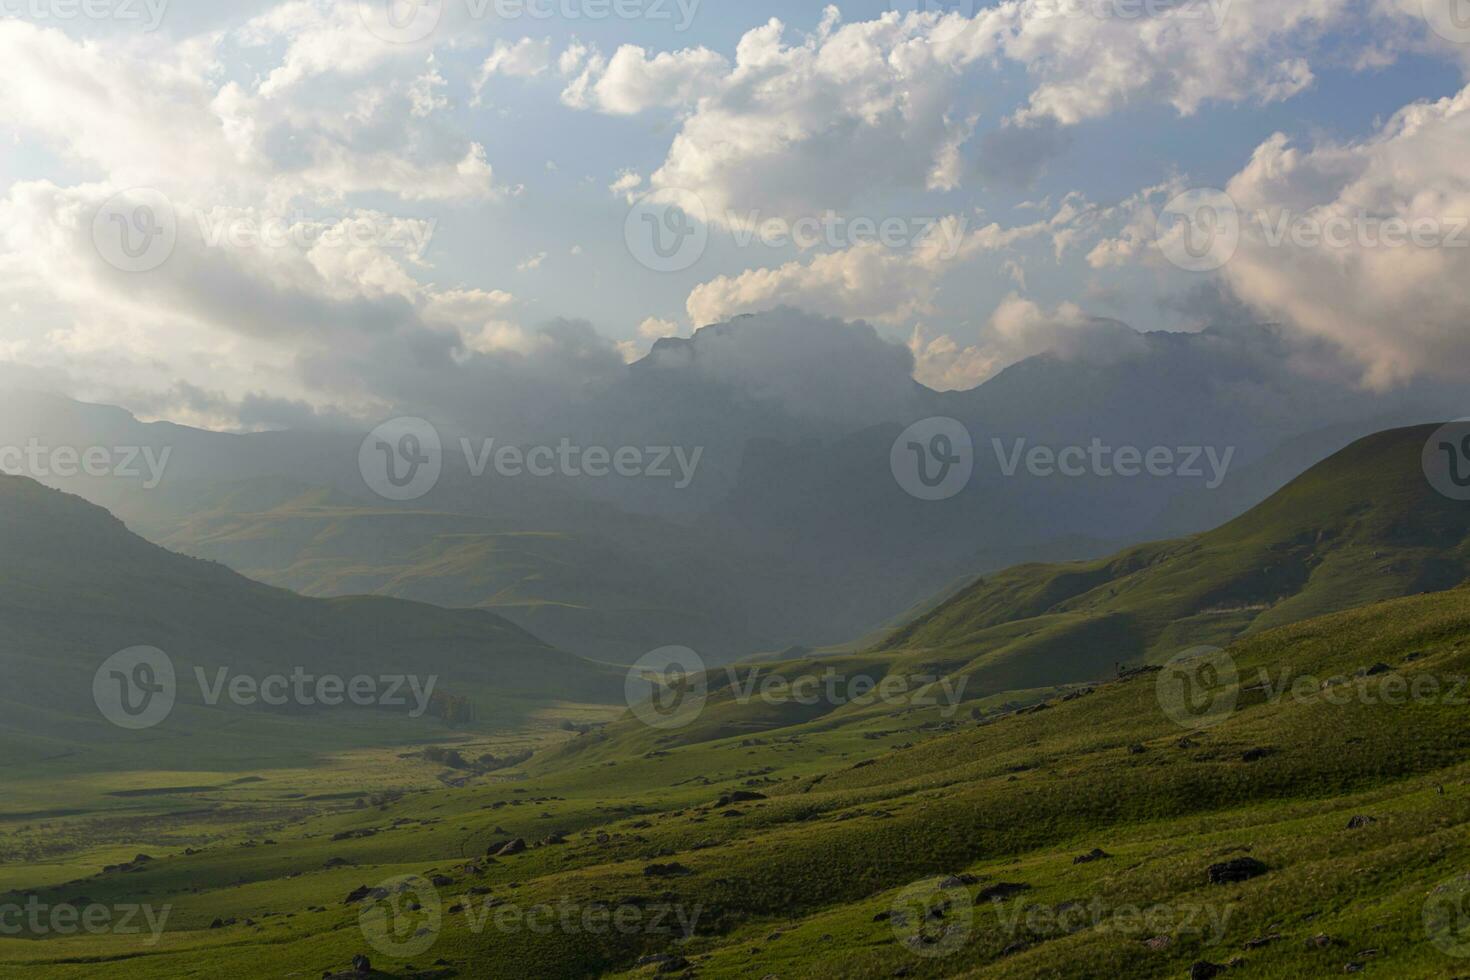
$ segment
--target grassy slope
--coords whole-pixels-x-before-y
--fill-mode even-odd
[[[1383,977],[1450,977],[1462,966],[1425,941],[1421,915],[1428,892],[1470,862],[1470,733],[1463,704],[1267,699],[1249,692],[1230,719],[1180,745],[1182,730],[1160,712],[1152,674],[1111,683],[1047,709],[933,736],[935,717],[895,710],[881,723],[789,728],[758,743],[738,736],[669,749],[652,759],[555,752],[525,771],[526,779],[411,795],[384,808],[326,814],[276,832],[277,845],[246,850],[219,844],[188,858],[173,850],[139,873],[105,875],[41,893],[172,902],[174,926],[156,948],[119,937],[44,942],[0,941],[0,966],[30,964],[47,977],[88,977],[93,966],[65,962],[79,956],[107,957],[109,977],[210,976],[226,968],[263,976],[337,968],[366,946],[343,894],[397,874],[446,873],[446,905],[477,884],[513,905],[669,900],[701,911],[695,941],[676,946],[667,935],[474,932],[463,914],[450,915],[434,948],[414,959],[421,969],[442,958],[441,976],[583,976],[631,969],[638,955],[672,950],[691,958],[700,976],[991,976],[1178,976],[1196,959],[1245,958],[1242,978],[1338,974],[1352,961]],[[1254,635],[1231,648],[1244,678],[1348,674],[1377,661],[1400,666],[1408,678],[1470,675],[1470,591],[1459,590],[1378,605]],[[967,893],[1001,880],[1031,887],[997,906],[980,900],[969,940],[944,959],[917,958],[879,916],[910,883],[966,870],[981,879]],[[1217,944],[1187,933],[1157,951],[1141,941],[1167,928],[1134,933],[1089,927],[1067,934],[1002,926],[1019,907],[1069,902],[1104,906],[1206,905],[1229,917]],[[474,877],[459,866],[507,833],[537,840],[555,827],[571,841],[499,860]],[[1210,886],[1204,871],[1214,862],[1246,853],[1266,863],[1268,873],[1242,885]],[[716,794],[753,785],[768,795],[728,818],[710,808]],[[366,840],[325,844],[324,833],[352,827],[392,828]],[[685,864],[688,876],[651,881],[641,870],[652,860]],[[252,917],[255,925],[207,929],[218,916]],[[1095,846],[1113,856],[1084,866],[1072,860]],[[410,976],[405,963],[374,957],[387,975]],[[346,869],[320,870],[329,855],[353,861]],[[1346,829],[1357,813],[1377,818],[1367,829]],[[1280,939],[1247,952],[1246,942],[1275,932]],[[1260,746],[1274,754],[1248,763],[1242,753]]]
[[[974,678],[975,693],[1086,679],[1108,673],[1116,662],[1158,661],[1197,644],[1223,644],[1242,634],[1386,598],[1454,587],[1470,573],[1470,510],[1435,493],[1423,477],[1418,458],[1432,427],[1392,430],[1363,439],[1315,467],[1245,515],[1213,531],[1192,538],[1140,546],[1100,561],[1020,566],[979,581],[889,637],[878,649],[890,653],[923,652]]]
[[[437,691],[473,700],[481,726],[504,728],[557,701],[607,704],[621,698],[622,672],[566,655],[489,612],[439,608],[384,598],[310,599],[251,581],[213,563],[180,557],[144,542],[99,508],[21,478],[0,477],[0,619],[0,654],[9,682],[0,689],[0,742],[19,760],[53,760],[56,769],[253,767],[274,759],[300,765],[324,750],[439,736],[443,723],[390,710],[226,710],[205,705],[192,679],[194,667],[259,677],[307,666],[314,674],[438,676]],[[157,646],[172,657],[182,678],[179,704],[166,723],[145,732],[123,733],[104,722],[92,701],[92,673],[113,652],[137,645]]]
[[[316,490],[272,494],[255,491],[249,483],[188,518],[153,530],[160,543],[181,552],[222,562],[250,577],[312,596],[379,594],[450,607],[490,609],[559,646],[596,659],[632,661],[647,651],[675,641],[726,657],[770,643],[752,632],[732,590],[741,577],[709,548],[688,540],[690,532],[649,519],[620,515],[616,539],[574,529],[527,530],[521,524],[468,514],[366,506]]]

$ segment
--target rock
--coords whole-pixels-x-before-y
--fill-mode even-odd
[[[451,886],[455,883],[453,878],[445,875],[435,875],[430,879],[430,883],[437,888],[442,888]]]
[[[366,955],[360,954],[355,954],[352,960],[352,966],[355,972],[362,974],[367,974],[371,973],[372,967],[369,959]]]
[[[1219,884],[1243,882],[1266,873],[1269,869],[1264,863],[1254,858],[1243,857],[1211,865],[1208,869],[1208,877],[1211,884]]]
[[[1002,882],[982,889],[976,896],[977,901],[984,902],[997,898],[1004,899],[1029,889],[1029,885],[1021,883],[1008,883]]]
[[[327,860],[324,864],[324,868],[330,869],[347,865],[349,863],[346,859],[339,857],[334,857]]]
[[[506,857],[516,855],[524,852],[527,848],[525,840],[521,838],[515,838],[502,845],[498,850],[494,851],[494,856],[499,857]]]
[[[1258,761],[1272,755],[1275,751],[1274,749],[1265,747],[1256,747],[1245,751],[1242,755],[1242,761],[1247,762],[1253,762]]]
[[[959,875],[950,875],[940,881],[939,887],[945,890],[963,887],[978,883],[978,878],[970,874],[961,874]]]
[[[1377,822],[1375,817],[1363,815],[1356,815],[1350,819],[1347,825],[1348,829],[1353,830],[1362,829]]]
[[[734,791],[723,796],[714,804],[714,808],[718,809],[727,807],[734,803],[749,802],[769,799],[765,795],[758,792],[748,791]]]
[[[1128,750],[1130,754],[1137,755],[1146,753],[1147,750],[1145,746],[1141,744],[1130,745]]]
[[[1362,668],[1357,672],[1357,676],[1361,678],[1377,676],[1390,672],[1392,669],[1389,665],[1380,662],[1368,667]]]
[[[1168,948],[1172,943],[1172,937],[1167,935],[1160,935],[1151,938],[1145,941],[1145,946],[1152,951],[1161,951]]]
[[[1111,855],[1099,848],[1095,848],[1087,854],[1074,858],[1074,865],[1089,863],[1099,860],[1110,858]]]
[[[1211,980],[1225,971],[1225,967],[1206,961],[1197,961],[1191,966],[1189,975],[1192,980]]]

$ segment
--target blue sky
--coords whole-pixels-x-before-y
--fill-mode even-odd
[[[326,412],[368,415],[411,397],[321,366],[326,353],[503,361],[508,371],[640,356],[656,338],[780,304],[873,325],[914,352],[916,377],[936,387],[967,387],[1040,350],[1086,346],[1089,324],[1112,317],[1139,329],[1200,329],[1212,311],[1188,307],[1204,284],[1255,316],[1351,349],[1362,360],[1362,383],[1383,387],[1446,369],[1462,353],[1456,291],[1433,288],[1467,259],[1453,244],[1409,251],[1262,240],[1257,213],[1364,222],[1437,220],[1447,240],[1470,193],[1441,148],[1461,146],[1467,45],[1434,30],[1419,0],[1224,0],[1157,9],[1153,0],[1034,0],[976,5],[687,3],[687,31],[675,0],[619,0],[670,16],[473,18],[471,0],[428,0],[436,28],[423,37],[386,39],[374,26],[388,3],[165,4],[156,31],[131,18],[143,0],[96,0],[109,15],[93,20],[65,14],[67,0],[12,0],[0,16],[0,50],[14,76],[0,98],[0,130],[11,150],[0,162],[0,379],[24,372],[83,396],[112,398],[154,413],[228,427],[241,400],[259,395]],[[1226,263],[1202,272],[1169,261],[1169,202],[1196,188],[1223,189],[1248,220]],[[649,268],[627,237],[644,207],[665,209],[672,192],[704,205],[708,246],[673,272]],[[97,237],[128,226],[154,194],[179,229],[156,267],[124,269]],[[836,235],[806,247],[745,241],[754,221],[829,221]],[[327,248],[312,236],[347,221],[377,231],[377,239]],[[304,235],[270,246],[209,231],[292,227]],[[863,227],[898,222],[908,231],[893,242],[868,241]],[[584,14],[612,0],[554,0]],[[580,320],[572,334],[542,326]]]

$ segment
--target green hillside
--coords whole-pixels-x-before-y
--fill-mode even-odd
[[[1313,468],[1243,516],[1209,533],[1175,541],[1142,545],[1098,561],[1019,566],[976,582],[884,640],[877,649],[888,654],[922,655],[975,678],[975,693],[1085,680],[1111,673],[1115,664],[1160,660],[1197,644],[1222,644],[1247,633],[1388,598],[1455,587],[1470,574],[1470,509],[1435,492],[1423,476],[1419,455],[1434,426],[1393,430],[1362,439]]]
[[[304,760],[331,749],[441,736],[449,722],[496,729],[519,724],[558,703],[606,704],[621,699],[622,671],[576,659],[487,611],[451,610],[385,598],[310,599],[251,581],[215,563],[182,557],[145,542],[101,509],[26,479],[0,476],[0,656],[9,682],[0,688],[0,742],[23,760],[52,760],[55,768],[252,766],[274,759]],[[431,709],[412,719],[404,709],[291,705],[240,710],[237,699],[208,704],[194,670],[200,667],[211,687],[224,678],[286,676],[299,667],[317,676],[417,677],[426,696],[428,677],[436,677]],[[155,647],[172,659],[179,677],[177,706],[165,722],[145,731],[123,732],[103,719],[93,698],[93,676],[112,654],[138,646]],[[406,683],[393,699],[406,699],[412,690]]]
[[[478,608],[495,612],[559,647],[593,659],[630,662],[652,649],[674,642],[697,646],[715,660],[771,645],[746,615],[749,563],[700,539],[692,531],[652,519],[620,515],[599,531],[571,528],[527,529],[526,522],[471,514],[365,505],[319,488],[281,485],[277,480],[211,487],[187,518],[156,521],[144,528],[152,538],[172,550],[221,562],[255,579],[311,596],[382,595],[456,608]]]
[[[118,936],[0,941],[0,969],[52,977],[182,977],[233,974],[318,976],[368,954],[379,977],[655,976],[740,977],[1173,977],[1235,961],[1231,976],[1284,978],[1366,971],[1385,977],[1450,977],[1464,971],[1456,922],[1438,916],[1460,897],[1470,851],[1470,731],[1452,685],[1470,672],[1470,593],[1460,590],[1369,607],[1256,635],[1230,648],[1243,681],[1229,688],[1239,706],[1215,728],[1187,732],[1161,711],[1157,674],[1119,679],[1040,711],[942,732],[932,716],[893,710],[889,717],[853,727],[795,726],[757,740],[736,736],[643,757],[557,752],[522,769],[520,779],[410,794],[377,807],[321,809],[243,850],[215,826],[183,820],[135,829],[152,861],[18,892],[55,902],[80,893],[103,903],[143,897],[174,910],[159,943]],[[399,945],[375,946],[363,923],[391,904],[350,895],[410,875],[415,899],[390,913]],[[1389,672],[1336,683],[1345,696],[1270,697],[1255,679],[1347,677],[1381,662]],[[583,929],[577,914],[583,909],[629,910],[630,929]],[[530,930],[522,916],[541,908],[575,910]],[[1243,868],[1246,881],[1212,884],[1216,866]],[[37,835],[12,823],[2,842],[13,848]],[[522,854],[486,857],[514,837],[531,844]]]

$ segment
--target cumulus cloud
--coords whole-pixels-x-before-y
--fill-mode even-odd
[[[1144,337],[1122,323],[1088,315],[1079,306],[1065,302],[1049,310],[1017,293],[1011,293],[997,307],[979,333],[978,342],[963,346],[948,334],[934,335],[922,326],[916,327],[908,342],[916,363],[915,377],[924,384],[940,390],[972,388],[1014,363],[1043,353],[1103,363],[1144,350]]]
[[[1470,350],[1465,311],[1470,308],[1470,179],[1463,163],[1470,152],[1470,91],[1468,87],[1452,97],[1405,107],[1372,137],[1360,142],[1299,147],[1281,133],[1264,142],[1225,189],[1245,217],[1239,250],[1223,269],[1225,279],[1240,298],[1261,313],[1341,344],[1364,362],[1369,383],[1386,385],[1420,375],[1462,375]]]
[[[704,47],[650,55],[644,48],[624,44],[609,60],[593,53],[587,57],[580,75],[567,86],[562,97],[567,105],[577,108],[595,108],[608,114],[631,115],[653,108],[685,106],[714,91],[728,70],[728,63],[723,56]],[[579,54],[566,64],[576,66],[583,61]]]
[[[988,242],[987,229],[968,234],[964,219],[953,215],[935,223],[913,248],[894,249],[875,239],[859,242],[847,248],[769,268],[750,269],[735,276],[720,276],[693,289],[686,304],[690,320],[697,324],[713,323],[737,314],[788,304],[834,316],[894,323],[930,310],[940,275]]]
[[[491,53],[482,64],[477,89],[491,77],[497,74],[513,77],[530,78],[546,72],[551,67],[551,42],[549,38],[537,39],[524,37],[514,43],[498,40]]]
[[[1209,102],[1270,102],[1288,98],[1313,83],[1312,58],[1326,32],[1345,23],[1384,25],[1385,47],[1377,65],[1408,44],[1404,10],[1369,0],[1310,0],[1300,3],[1252,0],[1153,7],[1077,0],[1010,0],[966,16],[958,12],[893,14],[844,25],[835,7],[828,7],[817,31],[793,38],[779,19],[750,31],[739,42],[732,65],[703,48],[652,55],[628,46],[609,60],[580,46],[563,63],[580,73],[562,96],[569,105],[623,115],[655,107],[681,106],[685,118],[651,186],[683,188],[701,196],[714,216],[756,207],[788,218],[846,206],[863,195],[898,189],[948,190],[962,185],[966,147],[983,111],[1001,126],[989,130],[980,150],[979,170],[991,178],[1016,180],[1067,145],[1062,127],[1105,116],[1141,101],[1160,102],[1187,116]],[[987,100],[978,72],[1009,62],[1026,67],[1033,85],[1023,105],[1003,118]]]

